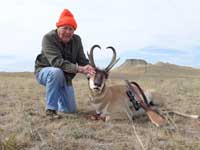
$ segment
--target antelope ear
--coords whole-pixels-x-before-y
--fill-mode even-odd
[[[87,51],[88,60],[90,57],[89,52]]]
[[[91,78],[91,77],[88,73],[86,76],[88,80]]]
[[[90,78],[90,76],[88,75],[86,75],[88,81]]]
[[[106,80],[107,78],[108,80],[109,72],[106,72],[105,76]]]

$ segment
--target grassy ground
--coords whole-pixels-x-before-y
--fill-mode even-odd
[[[0,150],[87,150],[137,150],[142,149],[133,130],[133,124],[137,132],[146,150],[196,150],[200,149],[200,120],[193,120],[177,116],[170,116],[165,113],[165,117],[168,119],[169,123],[162,127],[158,128],[151,123],[146,116],[136,118],[132,124],[128,121],[127,117],[122,115],[111,122],[94,121],[88,120],[84,117],[93,110],[88,98],[88,93],[87,80],[83,77],[77,77],[74,81],[78,110],[77,114],[69,114],[64,118],[51,121],[45,118],[45,90],[43,86],[38,85],[32,73],[0,73]],[[142,88],[155,90],[160,100],[164,103],[164,107],[190,114],[196,114],[200,115],[200,71],[187,69],[169,71],[163,72],[162,67],[153,68],[150,66],[144,74],[141,70],[138,74],[136,69],[132,72],[127,72],[123,74],[117,73],[112,74],[108,82],[110,84],[124,84],[123,79],[128,79],[136,81],[140,84]]]

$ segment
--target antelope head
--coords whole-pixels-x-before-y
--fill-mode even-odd
[[[90,63],[95,69],[96,73],[94,76],[90,77],[89,78],[89,87],[92,92],[96,94],[101,94],[103,90],[105,87],[106,81],[108,78],[109,72],[114,65],[119,61],[119,57],[117,60],[116,57],[116,53],[115,49],[111,46],[110,46],[105,49],[109,49],[112,50],[113,54],[112,58],[110,62],[107,67],[103,69],[99,69],[95,64],[93,54],[94,49],[96,48],[100,49],[102,48],[98,45],[95,45],[91,47],[90,52],[91,53],[87,53]]]

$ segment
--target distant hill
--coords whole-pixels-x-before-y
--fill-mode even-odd
[[[135,67],[140,66],[138,67],[146,65],[148,63],[144,60],[140,59],[126,59],[128,60],[125,60],[125,62],[117,68],[119,69],[123,69],[124,67],[124,69],[128,67],[133,67],[134,66]]]
[[[156,63],[153,65],[163,67],[177,68],[181,68],[184,69],[182,68],[187,69],[196,69],[191,67],[185,66],[180,66],[175,64],[167,63],[169,62],[165,63],[160,61]]]
[[[126,61],[118,67],[114,69],[114,71],[118,71],[127,73],[128,72],[141,72],[142,70],[142,73],[145,69],[148,63],[144,60],[142,59],[126,59],[128,60],[124,60]]]
[[[146,61],[142,59],[128,59],[118,67],[113,70],[114,73],[118,73],[135,74],[141,74],[145,73],[148,76],[152,75],[159,76],[176,76],[180,77],[185,76],[189,77],[192,76],[200,77],[200,69],[184,66],[180,66],[175,64],[166,63],[162,62],[158,62],[154,64],[149,63]]]

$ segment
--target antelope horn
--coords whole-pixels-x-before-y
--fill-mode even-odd
[[[105,49],[111,49],[113,53],[113,56],[111,62],[109,64],[105,69],[106,72],[107,70],[107,72],[118,62],[120,58],[119,57],[116,61],[116,50],[111,46],[110,46]]]
[[[87,52],[88,57],[91,65],[96,68],[96,66],[94,62],[93,52],[95,48],[97,48],[101,49],[102,48],[98,45],[93,45],[90,50],[90,54]]]

